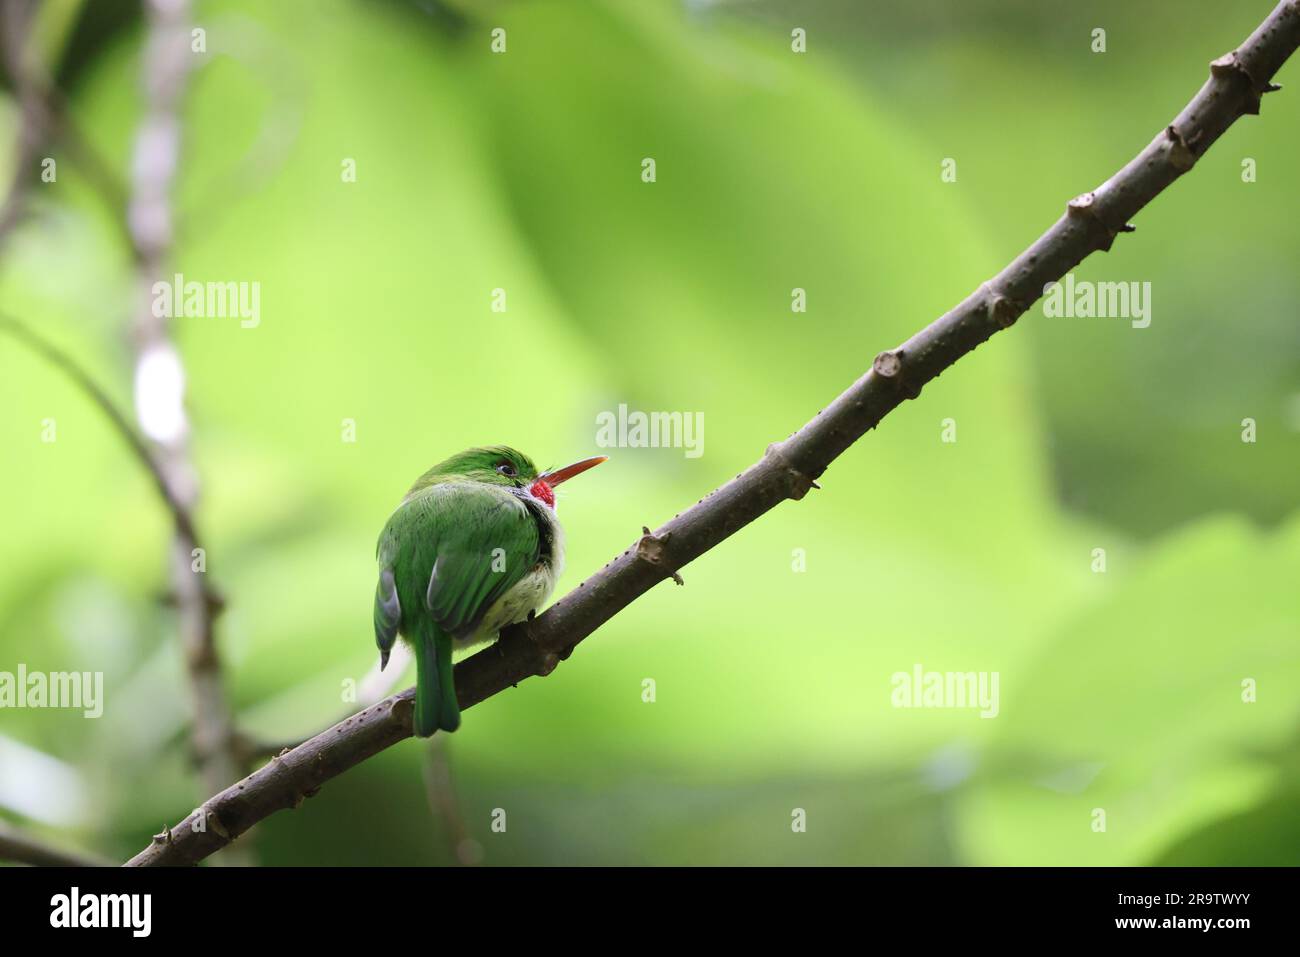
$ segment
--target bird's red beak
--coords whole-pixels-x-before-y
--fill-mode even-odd
[[[598,456],[588,458],[559,469],[552,470],[539,476],[538,480],[549,486],[554,487],[606,461],[608,456]]]

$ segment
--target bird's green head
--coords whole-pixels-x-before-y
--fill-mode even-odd
[[[424,485],[448,481],[469,481],[508,486],[527,485],[537,478],[538,472],[533,462],[523,453],[505,446],[470,448],[453,456],[436,465],[425,474],[417,485]]]
[[[529,457],[515,449],[505,446],[494,446],[468,449],[451,457],[436,465],[419,478],[407,496],[431,485],[452,481],[476,482],[526,490],[534,497],[554,508],[553,487],[606,460],[605,455],[586,459],[563,468],[540,472]]]

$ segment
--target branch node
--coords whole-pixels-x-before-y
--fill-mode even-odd
[[[1166,129],[1166,138],[1169,144],[1166,155],[1172,166],[1181,173],[1191,169],[1196,161],[1196,157],[1185,141],[1182,134],[1171,124]]]
[[[683,584],[681,577],[676,570],[668,566],[666,551],[666,544],[671,536],[671,531],[666,532],[661,536],[655,536],[647,527],[643,525],[643,535],[638,541],[636,547],[636,554],[637,558],[664,569],[671,578],[679,584]]]
[[[1013,325],[1024,312],[1026,308],[1020,301],[1004,296],[986,282],[983,287],[988,297],[987,314],[991,322],[999,329],[1005,329]]]
[[[647,529],[643,529],[643,534],[637,544],[637,558],[655,564],[662,564],[664,559],[664,543],[662,539],[656,536]]]
[[[783,447],[780,443],[771,443],[765,449],[765,457],[774,460],[783,471],[790,481],[790,486],[786,495],[792,500],[801,500],[811,488],[821,488],[813,479],[795,466],[785,454]]]
[[[1071,199],[1067,205],[1067,213],[1072,217],[1097,225],[1102,231],[1097,248],[1101,251],[1109,251],[1117,235],[1122,232],[1132,232],[1136,228],[1127,223],[1117,227],[1113,226],[1102,218],[1097,209],[1097,195],[1094,190]]]
[[[210,810],[206,810],[206,806],[201,808],[195,813],[204,815],[206,826],[228,843],[230,842],[231,836],[227,829],[216,814]]]
[[[1258,115],[1260,111],[1260,101],[1263,94],[1276,91],[1280,87],[1268,82],[1260,83],[1252,75],[1240,58],[1238,51],[1234,50],[1212,61],[1210,65],[1212,76],[1220,78],[1239,76],[1246,80],[1249,97],[1243,112],[1250,115]]]
[[[539,677],[545,677],[552,673],[558,665],[560,660],[559,656],[554,653],[544,653],[538,657],[538,665],[535,673]]]
[[[880,377],[888,379],[896,377],[902,369],[903,350],[887,350],[877,355],[873,362],[873,372]]]
[[[414,705],[412,696],[402,695],[395,698],[387,716],[409,731],[412,725]]]
[[[873,373],[895,384],[906,399],[915,399],[921,394],[921,384],[910,382],[904,374],[904,360],[906,356],[905,351],[900,349],[882,351],[873,362]]]

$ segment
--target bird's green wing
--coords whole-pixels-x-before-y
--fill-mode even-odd
[[[376,636],[382,647],[396,620],[407,637],[416,633],[417,616],[426,615],[446,633],[459,637],[471,635],[488,609],[531,570],[539,559],[540,537],[537,522],[525,503],[505,489],[465,482],[436,484],[411,496],[392,516],[379,542],[380,578],[375,607]],[[394,588],[386,590],[386,573],[391,572]]]
[[[376,591],[373,615],[376,641],[381,653],[381,670],[386,667],[392,647],[396,640],[401,622],[401,606],[397,591],[394,572],[392,566],[383,566],[380,571],[380,576]]]
[[[442,536],[427,581],[424,604],[435,621],[448,632],[461,638],[475,629],[488,609],[532,569],[539,559],[539,532],[536,520],[522,500],[505,490],[469,485],[451,487],[451,494],[430,497],[437,499],[436,508],[453,514],[456,521],[438,523],[451,526]]]

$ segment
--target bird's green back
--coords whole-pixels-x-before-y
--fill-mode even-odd
[[[429,734],[438,727],[451,731],[460,721],[451,681],[451,639],[471,637],[495,603],[514,587],[541,560],[546,541],[537,506],[516,493],[537,478],[536,468],[526,456],[506,447],[470,449],[437,465],[420,477],[387,522],[376,547],[380,573],[374,604],[375,638],[385,660],[399,634],[414,647],[418,668],[416,733]]]

